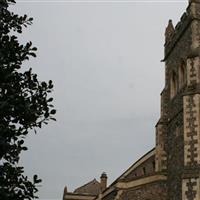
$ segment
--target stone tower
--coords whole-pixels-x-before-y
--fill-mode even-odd
[[[165,56],[163,61],[165,62],[165,86],[161,94],[161,115],[156,127],[156,173],[167,174],[167,192],[168,200],[200,200],[200,0],[190,0],[186,12],[182,15],[181,20],[174,29],[171,19],[165,31]]]

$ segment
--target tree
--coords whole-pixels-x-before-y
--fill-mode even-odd
[[[35,51],[38,50],[34,47],[33,47],[31,42],[24,44],[20,44],[18,40],[17,35],[22,33],[24,27],[32,24],[33,19],[26,16],[28,15],[20,16],[10,11],[9,10],[9,5],[17,3],[13,0],[0,0],[0,200],[22,200],[26,199],[30,200],[36,198],[37,186],[41,181],[35,174],[33,180],[29,180],[27,176],[24,175],[24,167],[19,166],[20,153],[27,150],[27,146],[24,146],[24,141],[28,133],[36,130],[49,122],[49,120],[56,120],[53,117],[56,112],[52,104],[53,98],[48,96],[52,92],[53,86],[52,81],[46,82],[40,82],[37,78],[37,74],[34,74],[31,68],[22,73],[22,64],[31,57],[36,57]]]

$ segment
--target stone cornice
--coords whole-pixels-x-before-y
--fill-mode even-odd
[[[120,182],[116,184],[116,187],[119,189],[127,189],[136,187],[147,184],[160,181],[165,181],[167,180],[167,176],[163,175],[152,175],[152,176],[141,178],[140,179],[128,182]]]

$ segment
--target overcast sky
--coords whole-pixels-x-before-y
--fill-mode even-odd
[[[25,13],[34,18],[34,24],[25,31],[22,37],[22,41],[32,41],[38,47],[37,58],[27,63],[27,67],[32,67],[34,72],[38,73],[40,80],[47,80],[52,79],[55,85],[53,95],[55,99],[54,103],[57,110],[57,122],[53,122],[39,131],[37,135],[32,134],[26,139],[30,150],[22,155],[22,162],[28,175],[37,174],[43,179],[40,195],[41,198],[62,198],[64,185],[68,185],[68,190],[72,191],[76,188],[96,177],[98,179],[103,171],[107,172],[110,183],[146,152],[152,149],[155,144],[155,125],[159,119],[160,105],[160,93],[164,85],[164,63],[159,62],[163,57],[164,31],[169,19],[173,19],[176,25],[187,5],[187,1],[172,2],[162,1],[158,2],[120,1],[106,1],[100,0],[91,2],[77,1],[56,1],[52,2],[43,0],[37,1],[23,1],[17,0],[17,4],[12,9],[21,14]]]

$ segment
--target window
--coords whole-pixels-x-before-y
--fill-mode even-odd
[[[146,175],[146,169],[147,168],[143,167],[143,175]]]
[[[177,77],[175,72],[173,70],[172,72],[170,82],[170,97],[172,98],[176,95],[177,91]]]
[[[155,161],[152,162],[153,170],[155,170]]]
[[[184,69],[185,64],[184,66],[183,62],[179,68],[179,89],[181,89],[185,84],[185,67]]]

